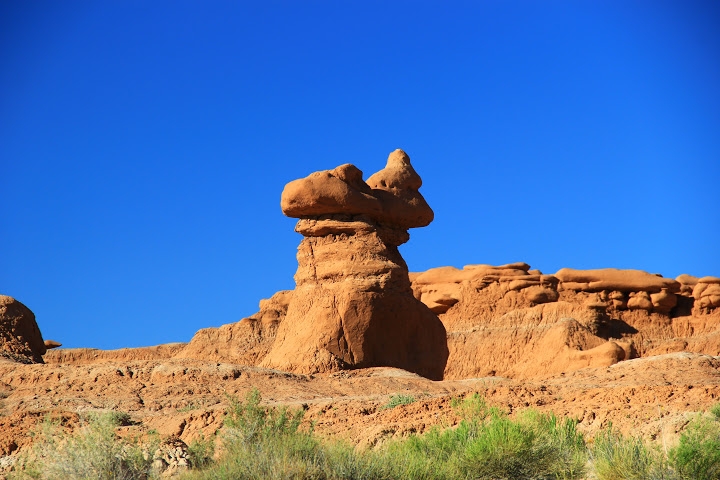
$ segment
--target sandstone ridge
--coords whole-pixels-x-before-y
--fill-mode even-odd
[[[673,280],[638,270],[603,269],[591,270],[562,269],[554,274],[544,274],[524,263],[514,263],[500,266],[469,265],[462,268],[442,267],[411,274],[415,296],[440,316],[447,331],[450,354],[444,378],[461,378],[494,375],[522,378],[566,372],[589,367],[608,366],[624,360],[674,352],[685,351],[716,355],[720,353],[720,315],[715,296],[715,286],[720,286],[714,277],[697,278],[685,274]]]

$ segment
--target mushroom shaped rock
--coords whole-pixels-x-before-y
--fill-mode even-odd
[[[285,187],[281,196],[281,209],[286,216],[302,219],[336,215],[363,216],[376,223],[399,229],[405,229],[426,226],[433,220],[434,213],[418,190],[422,184],[422,180],[413,168],[406,153],[398,149],[390,154],[386,167],[369,178],[367,183],[362,180],[362,171],[350,164],[342,165],[334,169],[312,173],[308,177],[290,182]]]
[[[22,363],[44,363],[42,357],[46,352],[46,347],[32,311],[20,302],[9,296],[0,295],[0,356]]]
[[[361,181],[361,172],[353,165],[344,165],[333,170],[314,173],[303,179],[290,182],[284,189],[281,200],[282,211],[288,216],[300,218],[296,230],[304,236],[298,248],[298,269],[295,276],[296,286],[284,320],[279,326],[272,348],[262,361],[261,366],[300,373],[330,372],[343,369],[385,366],[401,368],[432,379],[442,379],[448,356],[446,333],[443,324],[429,308],[413,296],[407,265],[396,247],[408,240],[407,228],[427,225],[433,218],[432,211],[418,191],[421,181],[404,152],[397,150],[390,155],[387,167],[371,177],[373,187]]]

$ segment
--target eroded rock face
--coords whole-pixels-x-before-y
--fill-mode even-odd
[[[407,228],[425,226],[433,220],[433,213],[420,193],[421,180],[410,164],[409,157],[400,149],[390,154],[386,168],[371,176],[367,183],[362,181],[362,172],[352,165],[344,165],[332,170],[314,173],[306,178],[289,183],[282,194],[281,205],[284,214],[300,219],[295,229],[305,237],[298,248],[298,269],[295,276],[296,288],[271,350],[262,362],[262,366],[301,373],[312,373],[378,366],[400,367],[432,379],[442,379],[448,354],[445,328],[435,314],[413,296],[407,267],[396,247],[409,239]]]
[[[673,280],[638,270],[603,269],[593,270],[562,269],[553,275],[545,275],[524,263],[519,262],[500,266],[469,265],[462,268],[442,267],[411,275],[415,296],[438,314],[446,327],[450,354],[444,378],[462,378],[492,375],[523,378],[569,371],[587,367],[605,366],[633,358],[683,351],[714,354],[718,351],[717,330],[720,301],[720,279],[715,277],[699,278],[684,274]]]
[[[284,318],[294,291],[281,290],[268,299],[264,299],[259,302],[259,311],[255,314],[238,322],[217,327],[204,328],[195,333],[191,341],[178,352],[174,354],[174,358],[185,358],[200,359],[248,365],[255,365],[261,361],[269,351],[274,341],[279,324]]]
[[[32,311],[20,302],[9,296],[0,295],[0,357],[6,358],[23,363],[43,363],[42,355],[46,353],[46,347]]]

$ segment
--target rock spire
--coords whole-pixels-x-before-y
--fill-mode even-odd
[[[448,356],[445,328],[433,312],[413,296],[407,266],[396,247],[409,239],[407,228],[427,226],[433,219],[433,212],[419,191],[422,181],[411,165],[409,156],[400,149],[390,153],[386,167],[363,181],[361,171],[353,165],[345,164],[331,170],[316,172],[286,185],[281,197],[281,208],[285,215],[299,219],[295,230],[305,236],[298,248],[298,269],[295,276],[296,288],[271,350],[262,362],[263,366],[301,373],[328,372],[342,369],[387,366],[402,368],[432,379],[441,379]]]

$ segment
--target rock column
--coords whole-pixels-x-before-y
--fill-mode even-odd
[[[361,170],[348,164],[329,171],[317,172],[287,185],[282,195],[281,206],[285,214],[299,219],[295,230],[305,236],[298,249],[298,269],[295,277],[296,287],[285,318],[280,325],[272,349],[262,362],[262,366],[301,373],[329,372],[343,369],[385,366],[402,368],[432,379],[441,379],[448,356],[446,331],[438,317],[413,296],[407,266],[396,247],[410,239],[406,229],[429,224],[433,217],[432,211],[418,191],[421,181],[404,152],[397,150],[389,156],[387,167],[363,182]]]

